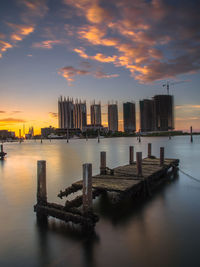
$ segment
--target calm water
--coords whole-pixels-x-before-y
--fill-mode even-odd
[[[96,140],[73,140],[68,144],[63,140],[37,142],[11,143],[4,144],[4,148],[8,155],[5,161],[0,163],[0,266],[36,266],[103,267],[110,266],[121,267],[146,266],[151,267],[164,266],[169,267],[200,266],[200,183],[193,181],[180,172],[178,178],[170,182],[153,195],[148,201],[136,206],[128,202],[126,207],[118,209],[118,213],[109,207],[106,199],[95,200],[95,212],[100,215],[100,220],[96,226],[96,234],[91,238],[84,237],[67,225],[49,217],[48,227],[44,229],[37,224],[33,206],[36,201],[36,161],[42,159],[47,161],[47,179],[48,201],[53,202],[64,203],[65,199],[61,201],[56,197],[58,192],[68,186],[82,176],[82,164],[87,162],[93,164],[93,174],[98,173],[99,163],[99,151],[106,151],[108,164],[110,168],[128,163],[128,145],[135,145],[135,151],[142,151],[146,157],[147,143],[151,142],[154,155],[159,156],[159,146],[164,146],[167,157],[179,158],[181,167],[185,171],[200,179],[200,136],[195,136],[193,145],[189,141],[189,137],[175,137],[171,140],[164,138],[143,138],[142,143],[138,144],[136,138],[102,139],[99,145]]]

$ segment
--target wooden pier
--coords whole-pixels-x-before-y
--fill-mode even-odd
[[[70,221],[74,223],[81,224],[83,228],[88,230],[94,229],[95,224],[99,219],[97,215],[93,213],[92,205],[93,199],[102,194],[108,193],[112,196],[111,200],[115,204],[122,201],[127,198],[138,199],[150,195],[156,187],[162,183],[177,171],[179,160],[177,159],[168,159],[164,158],[164,148],[160,147],[160,158],[156,158],[151,155],[151,144],[148,144],[148,157],[143,159],[142,158],[142,152],[136,152],[136,161],[134,161],[134,149],[131,145],[129,149],[129,164],[111,169],[106,166],[106,152],[100,152],[100,174],[92,176],[92,164],[83,164],[83,179],[74,183],[69,187],[59,193],[58,197],[62,198],[79,191],[82,190],[82,194],[70,201],[66,201],[64,206],[47,202],[46,187],[46,161],[38,161],[38,183],[37,204],[33,207],[38,217],[43,219],[50,216],[63,220],[67,222]]]

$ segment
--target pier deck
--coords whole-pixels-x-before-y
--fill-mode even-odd
[[[136,153],[136,163],[133,159],[133,147],[129,146],[129,165],[119,166],[113,169],[109,169],[106,165],[106,152],[100,152],[100,174],[92,176],[92,164],[83,164],[83,179],[76,182],[59,193],[58,195],[61,199],[81,190],[82,190],[82,194],[76,197],[72,200],[67,200],[64,205],[59,205],[55,203],[51,203],[47,202],[46,181],[46,161],[38,161],[38,180],[37,203],[34,207],[34,209],[38,217],[43,219],[51,216],[66,222],[72,221],[70,222],[81,224],[86,229],[93,229],[99,218],[93,211],[92,207],[94,199],[101,194],[108,193],[112,202],[116,204],[127,198],[138,199],[147,195],[151,195],[152,191],[159,185],[176,172],[179,163],[179,159],[164,159],[164,148],[160,147],[160,158],[156,158],[151,155],[151,144],[148,144],[148,157],[143,159],[141,151]]]
[[[142,160],[142,176],[137,176],[137,169],[136,162],[130,165],[120,166],[113,169],[115,175],[101,175],[99,174],[92,177],[92,188],[95,189],[113,192],[123,193],[129,190],[133,187],[141,183],[145,180],[149,180],[156,179],[166,173],[168,169],[172,167],[177,166],[179,161],[176,159],[164,159],[164,165],[160,167],[160,160],[156,158],[146,158]],[[81,186],[84,181],[80,180],[72,184],[76,186]]]

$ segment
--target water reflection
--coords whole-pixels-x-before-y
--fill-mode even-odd
[[[100,242],[100,238],[95,232],[89,236],[81,230],[79,226],[70,223],[66,223],[56,220],[52,219],[48,220],[41,220],[41,218],[36,220],[36,226],[38,246],[38,258],[41,266],[47,266],[51,261],[51,257],[53,252],[52,249],[56,249],[52,246],[50,237],[52,233],[60,238],[65,238],[72,242],[72,247],[75,243],[81,246],[82,253],[82,267],[93,267],[97,266],[95,260],[95,253],[96,247]],[[61,250],[59,257],[54,260],[54,264],[51,263],[50,266],[65,266],[64,262],[69,263],[67,255],[69,253],[64,253],[63,254]],[[75,258],[80,256],[73,255]]]
[[[113,207],[106,196],[102,196],[99,200],[95,200],[94,205],[95,212],[100,215],[100,220],[96,226],[96,236],[90,238],[82,236],[77,226],[69,225],[50,218],[44,227],[36,223],[36,216],[32,209],[36,201],[36,161],[42,159],[47,160],[47,192],[49,202],[58,202],[57,193],[65,188],[73,182],[82,177],[82,163],[91,162],[93,166],[93,174],[99,173],[99,157],[100,151],[107,151],[107,165],[111,168],[128,163],[129,153],[128,147],[133,144],[135,152],[142,151],[144,158],[147,153],[147,143],[152,143],[152,154],[159,156],[159,147],[164,145],[166,157],[180,158],[181,169],[200,179],[198,162],[200,147],[200,136],[194,136],[194,143],[190,143],[189,137],[174,137],[170,140],[166,138],[142,138],[140,145],[135,138],[124,138],[102,139],[98,145],[97,140],[74,140],[69,143],[57,140],[38,142],[33,141],[21,143],[5,143],[4,148],[7,153],[6,161],[0,162],[0,237],[2,241],[0,245],[0,266],[6,267],[15,266],[44,267],[42,266],[100,267],[113,266],[118,267],[149,266],[147,267],[161,266],[165,267],[174,266],[186,267],[191,266],[200,266],[200,261],[198,256],[199,242],[200,198],[199,184],[191,180],[181,173],[179,179],[174,179],[154,192],[152,196],[139,203],[129,201],[122,206]],[[62,204],[67,200],[63,199]]]

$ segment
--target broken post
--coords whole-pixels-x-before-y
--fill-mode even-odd
[[[190,140],[192,144],[193,141],[193,134],[192,125],[190,128]]]
[[[92,210],[92,164],[83,164],[83,212],[88,212]]]
[[[164,147],[160,147],[160,166],[163,166],[164,162]]]
[[[148,143],[148,157],[149,159],[152,155],[152,144],[150,143]]]
[[[136,155],[136,160],[137,170],[137,174],[138,176],[142,176],[142,152],[137,152]]]
[[[37,204],[42,205],[46,205],[47,201],[46,181],[46,161],[42,160],[41,161],[37,161]]]
[[[135,147],[131,146],[129,148],[129,163],[130,165],[134,163],[134,148]]]
[[[101,175],[105,175],[106,173],[106,152],[100,152],[100,173]]]

